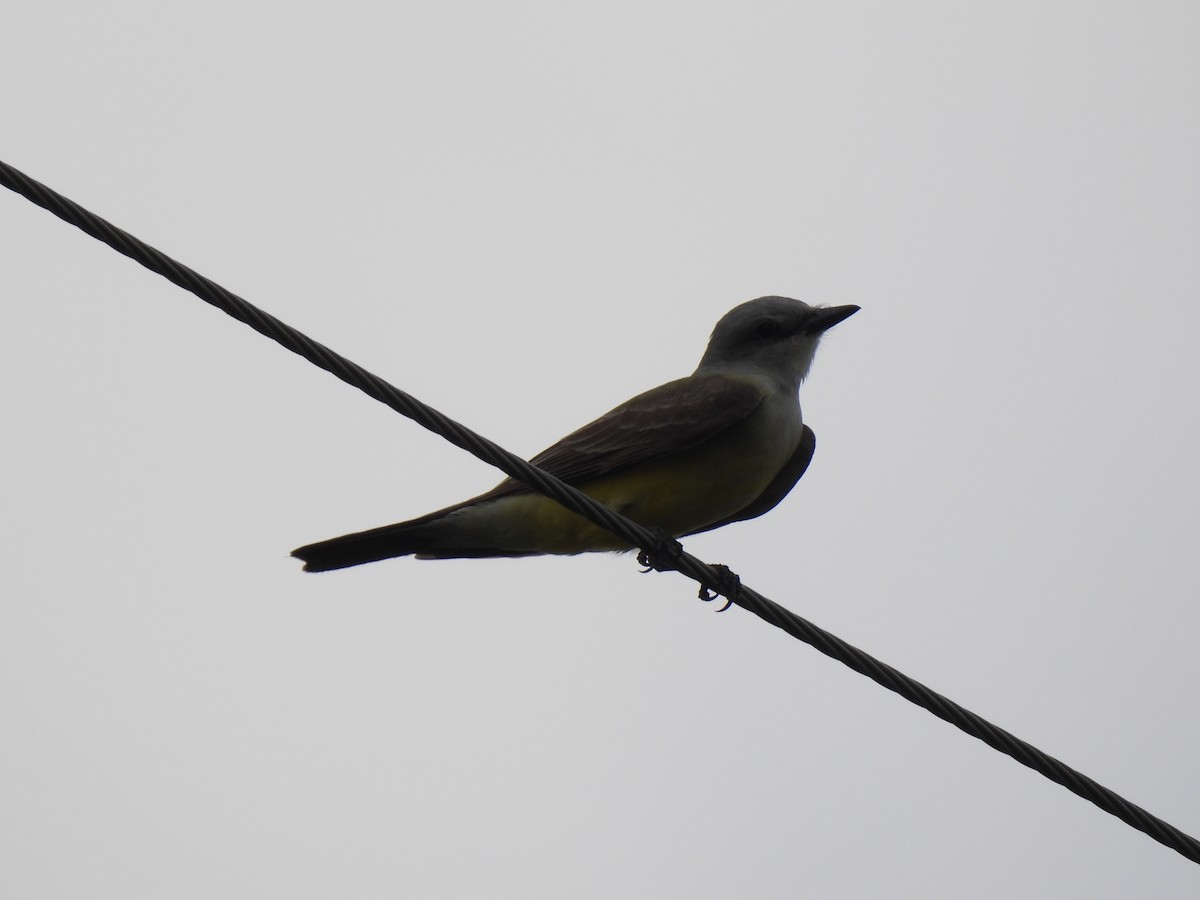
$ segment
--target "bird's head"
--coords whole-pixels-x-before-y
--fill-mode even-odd
[[[808,372],[821,337],[826,331],[859,310],[859,306],[815,307],[794,299],[776,296],[767,296],[746,302],[734,308],[718,321],[697,371],[738,371],[765,374],[783,383],[798,386]]]

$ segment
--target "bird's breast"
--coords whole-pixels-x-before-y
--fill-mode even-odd
[[[621,472],[578,485],[588,494],[642,524],[656,526],[676,535],[690,533],[735,514],[759,497],[795,451],[800,439],[802,427],[798,405],[793,397],[789,403],[772,403],[770,396],[746,418],[690,450],[631,467]]]
[[[747,417],[691,449],[638,464],[574,485],[590,496],[643,525],[660,528],[675,536],[696,532],[737,513],[759,497],[797,449],[803,428],[796,398],[770,394]],[[627,550],[628,546],[605,530],[538,493],[520,493],[462,510],[454,515],[466,540],[476,539],[519,551],[565,554],[602,550]]]

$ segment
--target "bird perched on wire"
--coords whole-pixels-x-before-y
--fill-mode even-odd
[[[815,307],[794,299],[770,296],[742,303],[720,319],[695,373],[635,396],[531,459],[532,463],[634,521],[677,538],[763,515],[778,504],[802,476],[815,450],[815,435],[802,421],[798,393],[823,333],[859,310],[859,306]],[[415,519],[306,545],[293,551],[309,571],[326,571],[409,554],[421,559],[512,557],[633,549],[612,534],[511,477],[484,494]]]

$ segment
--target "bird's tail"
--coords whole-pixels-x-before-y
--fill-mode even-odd
[[[428,552],[437,542],[439,529],[436,523],[417,520],[380,527],[309,544],[292,551],[291,555],[304,561],[304,571],[317,572],[334,570],[390,558]]]
[[[294,550],[291,555],[304,561],[304,570],[311,572],[329,571],[395,557],[413,555],[421,559],[512,557],[538,555],[541,551],[507,547],[497,542],[487,521],[480,523],[476,518],[465,522],[459,513],[474,506],[477,501],[467,501],[419,518],[310,544]]]

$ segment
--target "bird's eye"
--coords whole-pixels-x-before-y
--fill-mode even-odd
[[[766,339],[775,337],[779,330],[777,322],[769,320],[764,320],[756,324],[755,329],[755,335],[760,338]]]

